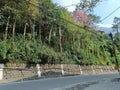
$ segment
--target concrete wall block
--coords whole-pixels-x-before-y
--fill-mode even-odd
[[[46,64],[44,65],[40,65],[40,67],[41,75],[45,77],[50,76],[59,76],[63,74],[64,75],[72,75],[70,74],[74,75],[73,74],[77,75],[75,74],[84,75],[88,75],[99,74],[108,73],[115,72],[116,70],[115,71],[114,66],[102,66],[98,65],[88,66],[75,65],[71,64],[73,65],[69,64],[62,64],[62,67],[61,64],[51,65]],[[25,67],[28,65],[24,64],[12,64],[8,63],[10,64],[6,64],[3,73],[4,71],[3,76],[4,78],[2,79],[6,79],[8,80],[13,78],[18,79],[30,77],[36,76],[38,73],[38,69],[37,71],[36,65],[32,65],[28,68]]]

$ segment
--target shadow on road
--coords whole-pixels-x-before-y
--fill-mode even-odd
[[[82,90],[86,88],[91,86],[92,85],[99,84],[99,82],[95,81],[97,82],[92,82],[85,84],[80,84],[70,88],[66,88],[65,90]]]

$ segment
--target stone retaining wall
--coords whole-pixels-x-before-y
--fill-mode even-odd
[[[13,81],[22,79],[31,77],[35,77],[36,76],[37,78],[38,73],[40,74],[41,78],[50,77],[58,77],[64,75],[93,75],[98,74],[111,73],[116,72],[116,69],[115,71],[114,66],[97,66],[99,65],[93,66],[87,66],[75,65],[65,64],[59,65],[61,64],[51,65],[47,64],[43,65],[38,65],[41,67],[37,68],[36,65],[32,65],[20,64],[6,64],[4,68],[4,76],[3,80],[6,81]]]

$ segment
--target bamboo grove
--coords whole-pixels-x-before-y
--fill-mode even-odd
[[[70,12],[69,12],[64,8],[55,4],[50,0],[39,0],[39,4],[36,0],[0,0],[0,61],[1,63],[5,63],[12,62],[10,63],[18,62],[18,63],[22,62],[27,63],[56,64],[61,63],[74,64],[91,65],[95,64],[110,65],[115,63],[114,57],[112,55],[112,43],[109,37],[109,35],[101,33],[100,32],[93,29],[88,28],[84,28],[84,26],[80,24],[76,24]],[[116,49],[118,54],[119,52],[119,43],[115,42],[117,43]],[[119,53],[117,56],[118,56],[119,59]]]

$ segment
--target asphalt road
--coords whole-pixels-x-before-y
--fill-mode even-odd
[[[85,89],[82,90],[120,90],[120,79],[119,81],[120,78],[116,78],[116,80],[112,79],[108,79],[108,80],[101,81],[95,84],[85,88]],[[78,90],[80,90],[79,88]]]
[[[103,85],[107,85],[106,81],[113,80],[115,78],[120,78],[120,75],[118,74],[105,74],[103,75],[95,75],[91,76],[93,75],[89,76],[91,75],[87,76],[75,76],[65,77],[55,78],[49,79],[35,80],[29,81],[15,82],[7,84],[1,84],[0,86],[0,90],[78,90],[76,89],[70,89],[71,87],[75,87],[77,85],[79,86],[80,84],[84,86],[85,84],[85,87],[81,89],[77,89],[80,90],[99,90],[97,89],[92,89],[94,88],[101,87]],[[109,89],[99,89],[102,90],[111,90]],[[116,89],[111,89],[114,90],[118,90]],[[90,84],[87,83],[91,82],[90,83]],[[99,84],[98,82],[99,80]],[[100,83],[100,87],[99,85]],[[105,83],[102,83],[103,82]],[[99,86],[96,86],[97,85]]]

